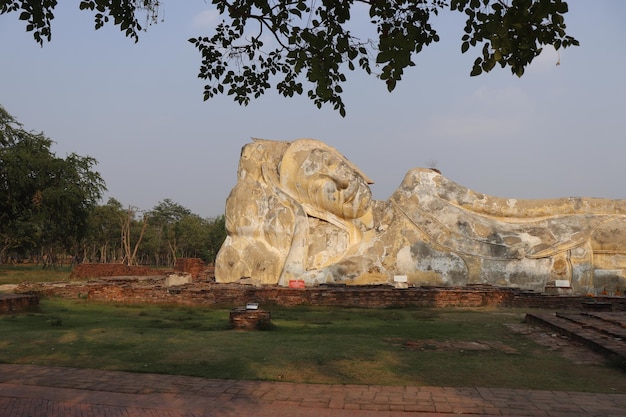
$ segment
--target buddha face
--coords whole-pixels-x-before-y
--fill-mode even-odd
[[[281,182],[291,194],[302,202],[310,204],[320,210],[326,211],[345,219],[354,219],[362,216],[368,211],[371,201],[371,191],[368,185],[368,181],[347,159],[330,147],[320,147],[322,148],[303,149],[286,156],[281,164],[290,166],[291,170],[281,166]],[[289,155],[288,162],[284,163]]]

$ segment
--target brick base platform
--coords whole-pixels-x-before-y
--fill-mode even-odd
[[[188,305],[209,305],[229,307],[245,305],[251,302],[262,305],[281,305],[285,306],[308,305],[379,308],[384,307],[504,307],[539,308],[559,310],[568,309],[580,309],[590,301],[601,303],[609,303],[613,311],[626,311],[626,297],[593,297],[544,294],[512,288],[505,288],[479,285],[463,287],[421,287],[401,289],[385,286],[359,287],[312,287],[301,289],[272,286],[256,287],[248,285],[205,283],[194,283],[170,288],[156,279],[149,284],[138,279],[118,277],[114,280],[97,280],[84,283],[62,283],[22,284],[16,289],[15,293],[31,293],[43,296],[55,296],[67,298],[85,298],[89,300],[128,303],[154,303]]]
[[[538,324],[549,328],[568,338],[576,341],[609,358],[616,358],[626,366],[626,312],[602,312],[581,311],[577,312],[535,313],[528,313],[525,318],[526,323]]]

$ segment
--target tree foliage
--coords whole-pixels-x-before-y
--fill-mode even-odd
[[[124,258],[124,249],[121,237],[121,228],[127,213],[120,202],[113,198],[109,198],[106,204],[94,207],[89,216],[88,221],[88,231],[82,245],[82,252],[81,259],[98,260],[103,263],[117,263]]]
[[[199,257],[209,263],[214,262],[218,251],[226,236],[225,226],[223,216],[213,219],[204,219],[185,207],[166,198],[147,213],[150,226],[146,246],[153,248],[155,263],[173,265],[178,257],[191,258]]]
[[[64,158],[57,157],[50,149],[54,142],[42,134],[25,131],[22,126],[0,105],[0,262],[9,249],[18,249],[23,253],[39,248],[49,253],[59,249],[68,251],[84,237],[90,211],[97,203],[106,187],[99,173],[92,170],[97,161],[90,157],[83,157],[73,153]]]
[[[179,243],[184,239],[181,225],[184,219],[191,216],[191,211],[181,205],[174,202],[170,199],[165,199],[152,209],[149,215],[151,224],[160,240],[164,240],[167,244],[173,263],[179,255]]]
[[[212,0],[222,18],[211,36],[201,36],[189,39],[200,52],[202,61],[198,76],[208,82],[204,88],[205,101],[224,92],[240,104],[247,105],[252,98],[258,98],[272,87],[285,97],[303,94],[307,83],[306,94],[318,108],[330,103],[343,117],[345,110],[342,94],[347,72],[358,68],[385,81],[388,91],[393,91],[407,67],[414,66],[414,56],[431,43],[439,41],[439,35],[432,23],[433,17],[445,10],[462,13],[466,16],[465,32],[461,40],[461,52],[466,54],[472,47],[483,47],[470,72],[472,76],[491,71],[497,65],[510,68],[513,74],[520,76],[546,44],[558,49],[578,44],[577,40],[566,34],[564,16],[568,11],[567,2],[559,0],[263,0]],[[93,12],[96,30],[108,22],[115,24],[129,37],[138,40],[138,33],[145,25],[157,22],[161,3],[157,0],[91,0],[80,2],[79,9]],[[0,0],[0,13],[19,12],[19,19],[27,21],[26,28],[40,44],[51,39],[51,25],[57,0]],[[358,8],[368,10],[368,22],[355,22]],[[146,22],[143,27],[139,22],[142,18]]]
[[[165,199],[150,210],[142,212],[135,207],[124,209],[119,201],[110,198],[106,204],[94,207],[89,218],[88,234],[82,242],[82,258],[84,262],[125,263],[161,266],[173,266],[178,258],[200,258],[209,264],[214,262],[218,251],[226,237],[224,216],[213,218],[203,218],[170,199]]]
[[[92,11],[96,30],[110,22],[118,26],[124,32],[126,36],[138,41],[138,32],[142,31],[145,26],[157,22],[160,0],[84,0],[79,3],[80,10]],[[34,39],[43,46],[44,41],[50,41],[52,37],[51,23],[54,18],[54,11],[58,3],[58,0],[0,0],[0,14],[12,12],[19,13],[19,20],[26,21],[26,31],[32,32]],[[144,26],[139,22],[143,16]]]
[[[224,216],[211,219],[202,218],[183,206],[167,198],[145,213],[132,206],[124,208],[120,202],[111,197],[104,205],[97,205],[105,188],[104,180],[92,169],[96,162],[93,158],[80,156],[73,153],[64,158],[57,157],[50,149],[54,142],[42,134],[25,131],[20,124],[0,105],[0,263],[6,262],[9,255],[21,258],[42,260],[64,255],[87,262],[141,264],[173,266],[177,257],[198,257],[212,264],[226,236]]]

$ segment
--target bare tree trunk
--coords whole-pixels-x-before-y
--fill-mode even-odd
[[[124,251],[123,254],[122,263],[129,265],[133,264],[132,256],[131,241],[131,233],[132,221],[134,217],[135,213],[135,208],[129,205],[127,212],[127,216],[122,220],[123,222],[121,230],[121,239],[123,246]]]
[[[177,243],[175,237],[172,244],[172,241],[168,239],[168,246],[172,255],[172,266],[175,265],[177,257],[176,255],[177,249]]]
[[[144,214],[142,221],[142,226],[139,238],[133,248],[131,240],[132,223],[136,212],[136,208],[129,205],[126,217],[122,220],[121,237],[123,248],[123,255],[122,262],[130,266],[136,264],[136,257],[139,246],[143,238],[147,225],[147,218]]]
[[[9,245],[5,242],[8,242],[8,238],[0,248],[0,264],[5,263],[7,259],[6,255],[8,250]]]
[[[139,238],[134,247],[134,249],[132,253],[131,259],[136,263],[136,257],[138,249],[139,246],[143,238],[145,231],[147,227],[147,220],[145,215],[144,214],[142,221],[143,222]]]

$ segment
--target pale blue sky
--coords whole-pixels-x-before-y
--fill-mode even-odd
[[[243,108],[226,96],[204,102],[202,96],[203,81],[196,78],[201,58],[187,38],[211,33],[211,5],[201,0],[164,3],[163,22],[149,28],[136,45],[112,26],[95,32],[90,14],[78,11],[77,2],[61,2],[53,23],[53,41],[40,48],[15,15],[0,16],[0,56],[0,103],[29,130],[42,131],[57,143],[53,149],[60,157],[72,152],[94,157],[109,189],[107,195],[147,211],[167,197],[206,218],[222,214],[226,197],[235,183],[239,149],[253,137],[287,140],[310,136],[333,145],[376,181],[372,188],[375,199],[387,199],[410,168],[436,165],[448,178],[482,193],[513,198],[544,198],[574,196],[626,198],[626,72],[626,3],[622,0],[569,0],[570,12],[566,16],[569,33],[580,41],[582,46],[555,52],[546,50],[521,79],[500,68],[479,77],[469,77],[471,65],[480,50],[460,54],[461,17],[445,13],[436,24],[442,40],[419,54],[394,93],[389,94],[381,81],[357,72],[349,72],[344,97],[348,114],[344,119],[329,107],[319,110],[305,97],[286,99],[271,93]]]

